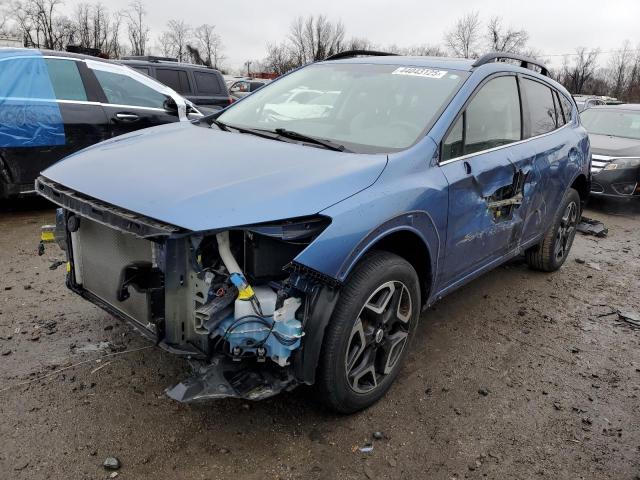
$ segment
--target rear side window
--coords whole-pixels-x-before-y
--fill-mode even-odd
[[[218,79],[217,75],[213,73],[198,72],[194,72],[195,79],[197,88],[200,94],[220,94],[222,93]]]
[[[553,89],[553,97],[555,109],[555,115],[556,127],[561,127],[566,123],[564,115],[562,109],[560,101],[558,92]]]
[[[559,93],[559,96],[566,123],[570,123],[572,118],[573,104],[573,102],[568,99],[563,95]]]
[[[551,88],[548,87],[539,82],[523,78],[522,87],[528,102],[528,114],[530,129],[530,136],[532,137],[544,134],[553,131],[556,127],[556,112]]]
[[[52,85],[57,99],[60,100],[83,101],[87,101],[87,96],[76,61],[63,59],[51,59],[47,58],[45,60]]]
[[[156,76],[157,80],[173,89],[180,94],[185,94],[190,93],[190,88],[186,71],[173,69],[156,68]]]
[[[456,122],[443,143],[442,160],[448,160],[462,155],[466,155],[505,145],[521,140],[521,112],[518,88],[515,76],[503,76],[491,80],[483,86],[473,98],[462,115]]]
[[[126,75],[100,70],[93,70],[110,104],[114,104],[164,109],[164,103],[167,98],[165,95],[149,87]]]

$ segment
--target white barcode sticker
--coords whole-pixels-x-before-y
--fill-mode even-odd
[[[444,77],[447,73],[447,71],[433,69],[429,68],[415,67],[400,67],[392,72],[392,74],[399,75],[404,75],[425,77],[429,78],[440,79]]]

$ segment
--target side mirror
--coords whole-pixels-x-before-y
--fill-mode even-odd
[[[172,114],[178,114],[178,107],[174,99],[170,97],[167,97],[167,98],[164,102],[163,106],[166,111]]]

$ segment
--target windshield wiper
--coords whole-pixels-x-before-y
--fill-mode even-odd
[[[216,125],[219,128],[224,131],[230,131],[227,125],[216,118],[214,117],[210,117],[212,118],[207,118],[211,125],[212,124]]]
[[[274,132],[283,137],[289,138],[295,140],[299,140],[319,145],[331,150],[343,152],[349,152],[344,146],[330,141],[307,135],[294,131],[289,130],[282,128],[276,128]]]
[[[233,129],[241,133],[245,133],[255,135],[260,137],[274,140],[285,141],[277,137],[280,136],[268,130],[260,130],[241,127],[224,123],[217,119],[217,113],[197,120],[196,122],[200,122],[205,121],[218,127],[222,130],[229,132]]]

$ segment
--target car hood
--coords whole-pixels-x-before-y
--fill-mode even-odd
[[[640,156],[640,140],[606,135],[594,134],[589,135],[592,154],[602,155],[614,157],[629,157]]]
[[[265,139],[247,134],[224,132],[214,128],[205,128],[186,123],[175,123],[124,135],[90,147],[68,157],[41,173],[44,177],[83,194],[119,207],[163,222],[194,231],[209,230],[312,215],[372,185],[386,166],[388,156],[344,153],[308,146]]]

